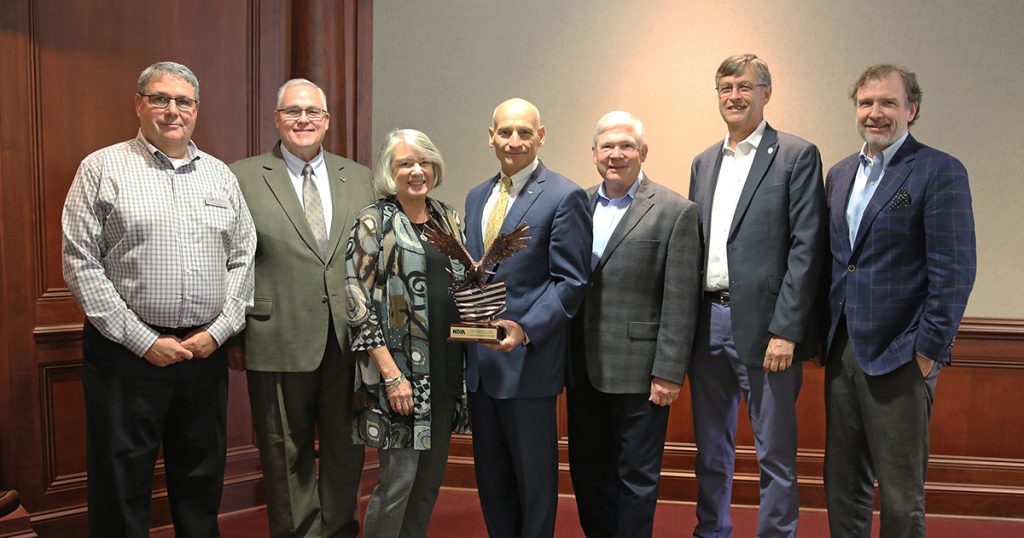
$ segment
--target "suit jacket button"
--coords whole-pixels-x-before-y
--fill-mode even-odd
[[[850,272],[854,272],[856,269],[854,265],[849,265],[847,269],[849,273]]]
[[[321,300],[322,303],[326,304],[328,301],[328,297],[325,295],[324,295]]]

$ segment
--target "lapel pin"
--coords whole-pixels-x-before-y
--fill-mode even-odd
[[[774,147],[769,147],[767,151],[767,152],[769,155],[773,153],[774,151]]]

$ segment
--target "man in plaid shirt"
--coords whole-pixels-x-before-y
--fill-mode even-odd
[[[217,521],[225,463],[226,432],[227,366],[220,346],[243,327],[246,308],[252,307],[255,230],[234,175],[223,162],[199,150],[190,139],[200,107],[197,77],[184,65],[160,61],[141,72],[134,101],[141,128],[136,138],[100,150],[83,159],[67,197],[62,218],[64,278],[86,317],[83,332],[83,386],[86,404],[89,536],[148,536],[153,467],[162,442],[169,499],[177,536],[218,537]]]

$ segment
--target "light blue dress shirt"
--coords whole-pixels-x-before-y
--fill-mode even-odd
[[[613,199],[608,198],[602,181],[597,193],[597,203],[594,210],[593,219],[592,268],[596,268],[612,234],[634,198],[641,182],[644,178],[642,171],[627,193],[621,197]]]
[[[873,165],[871,159],[866,156],[866,142],[862,147],[859,158],[861,163],[847,204],[846,217],[848,226],[851,248],[854,243],[864,211],[885,174],[885,169],[908,136],[909,130],[897,141],[882,151],[882,169],[877,178],[871,178]]]

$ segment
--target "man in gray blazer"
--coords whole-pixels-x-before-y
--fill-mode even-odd
[[[363,460],[363,447],[352,443],[351,416],[354,358],[347,341],[344,258],[351,227],[359,210],[372,201],[368,168],[323,150],[321,144],[330,121],[324,91],[306,79],[291,79],[280,88],[275,118],[281,141],[270,152],[231,164],[256,225],[257,237],[255,306],[248,314],[244,340],[244,357],[252,414],[261,456],[271,536],[357,536],[359,483]],[[316,472],[314,446],[315,432],[320,436],[319,481]]]
[[[689,366],[697,458],[696,465],[698,488],[696,536],[731,536],[733,526],[729,514],[734,465],[737,410],[741,393],[753,428],[760,471],[761,497],[757,536],[761,537],[795,536],[799,505],[796,463],[797,431],[795,404],[802,380],[801,361],[817,355],[815,308],[819,279],[827,250],[827,225],[820,155],[813,143],[776,131],[765,122],[763,111],[772,94],[771,79],[767,65],[752,53],[728,57],[719,67],[715,79],[720,112],[728,128],[728,136],[693,159],[689,197],[701,207],[705,249],[704,297],[692,361]]]
[[[701,254],[697,206],[682,196],[654,182],[640,171],[648,151],[641,122],[627,112],[613,111],[599,119],[593,141],[593,160],[604,182],[587,190],[593,214],[592,273],[581,313],[573,320],[573,341],[567,394],[570,468],[581,524],[587,536],[651,536],[670,404],[678,397],[690,357],[700,301]]]

